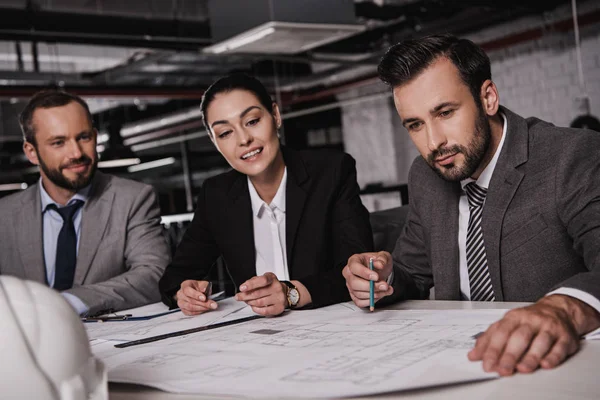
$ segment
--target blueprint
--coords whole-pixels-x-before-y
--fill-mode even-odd
[[[506,310],[381,310],[371,313],[346,303],[318,310],[293,311],[277,318],[265,318],[161,341],[119,349],[112,348],[100,338],[91,350],[108,366],[110,381],[141,384],[172,392],[222,396],[265,398],[303,397],[328,398],[366,395],[493,378],[496,374],[484,373],[480,363],[468,362],[467,353],[475,343],[472,336],[486,329],[489,325],[502,317]]]
[[[100,339],[118,341],[131,341],[181,330],[190,329],[225,321],[255,315],[249,306],[242,302],[237,302],[233,297],[218,302],[219,306],[217,310],[194,316],[186,316],[180,311],[147,320],[126,321],[88,322],[84,324],[90,340]],[[135,316],[150,309],[152,313],[167,310],[166,306],[157,303],[153,305],[121,312],[122,314],[130,313]]]

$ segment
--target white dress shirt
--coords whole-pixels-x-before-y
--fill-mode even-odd
[[[286,242],[286,196],[287,168],[285,168],[281,182],[272,202],[268,205],[261,199],[249,178],[248,179],[248,184],[253,214],[253,226],[256,260],[256,275],[259,276],[267,272],[271,272],[275,274],[280,281],[284,280],[289,281],[289,274],[287,261]]]
[[[47,206],[54,203],[59,208],[63,206],[59,206],[48,194],[43,186],[41,177],[39,183],[41,202],[41,206],[43,229],[43,245],[47,284],[53,288],[55,277],[55,266],[58,237],[63,225],[63,219],[57,211]],[[89,309],[87,305],[79,298],[69,293],[60,292],[80,315],[85,315]],[[82,207],[75,212],[73,222],[77,240],[77,255],[81,232]],[[66,204],[69,205],[76,200],[86,202],[88,198],[90,189],[90,185],[78,191]]]
[[[463,189],[459,203],[459,232],[458,236],[459,258],[460,289],[463,300],[470,300],[470,288],[466,257],[466,250],[467,230],[470,212],[467,195],[464,189],[467,184],[475,180],[468,178],[460,182]],[[505,115],[500,113],[503,120],[503,131],[501,140],[492,159],[475,182],[482,187],[488,189],[495,168],[500,154],[505,141],[507,129],[507,121]],[[561,294],[576,298],[586,303],[600,312],[600,301],[596,298],[588,293],[581,290],[570,288],[559,288],[547,294]]]

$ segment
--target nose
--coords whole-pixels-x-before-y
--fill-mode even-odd
[[[240,146],[246,146],[250,145],[253,141],[253,136],[245,129],[240,129],[238,132],[238,141]]]
[[[431,152],[438,149],[447,143],[447,138],[441,130],[431,126],[428,126],[427,131],[428,143],[428,147]]]
[[[82,152],[79,142],[76,140],[74,140],[69,142],[68,155],[70,159],[77,159],[81,158],[83,153]]]

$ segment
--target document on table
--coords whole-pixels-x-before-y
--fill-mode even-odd
[[[180,311],[170,313],[147,320],[93,322],[84,324],[90,340],[99,339],[111,341],[131,341],[193,328],[245,317],[254,314],[249,306],[242,302],[237,301],[232,297],[218,302],[218,309],[195,316],[186,316]],[[168,308],[159,303],[127,311],[135,316],[138,311],[149,313],[155,313]]]
[[[467,354],[475,342],[471,337],[502,317],[506,310],[381,310],[372,313],[352,307],[336,305],[325,309],[291,311],[280,317],[260,319],[226,327],[113,351],[101,351],[97,353],[109,369],[109,381],[145,385],[176,393],[199,393],[216,396],[269,397],[341,397],[365,395],[495,378],[497,374],[485,373],[479,363],[468,361]]]

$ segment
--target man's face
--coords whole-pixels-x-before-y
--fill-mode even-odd
[[[491,127],[483,107],[476,102],[467,85],[462,81],[458,69],[446,58],[440,58],[414,79],[403,85],[393,88],[394,102],[399,115],[412,140],[427,163],[439,176],[448,181],[460,181],[472,176],[478,169],[490,147],[491,139]]]
[[[25,153],[31,162],[40,166],[40,173],[45,182],[67,190],[76,191],[88,185],[91,181],[96,170],[98,159],[96,149],[96,131],[92,126],[83,107],[74,101],[64,106],[36,110],[33,115],[33,126],[35,131],[36,147],[26,141],[24,145]]]

